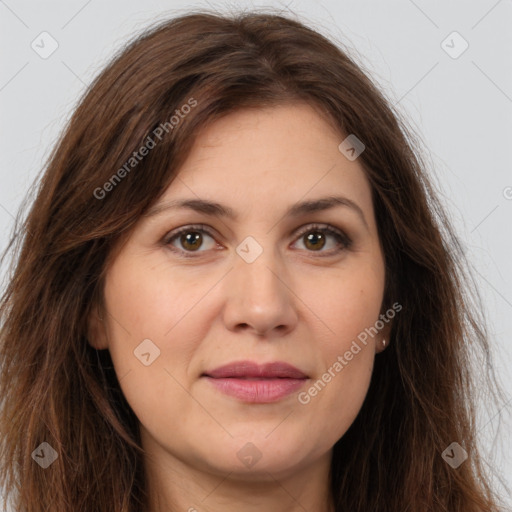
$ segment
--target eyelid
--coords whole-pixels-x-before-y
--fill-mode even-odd
[[[350,248],[353,242],[351,238],[342,230],[330,224],[311,222],[300,227],[294,230],[296,241],[303,235],[316,230],[339,237],[338,244],[343,246],[328,251],[306,251],[314,254],[317,252],[317,256],[324,257],[332,256]],[[177,253],[186,258],[193,258],[206,251],[186,251],[172,246],[171,241],[183,233],[197,231],[204,232],[214,240],[216,237],[214,230],[208,226],[203,224],[189,224],[173,230],[165,235],[162,242],[164,246],[169,247],[172,251]]]
[[[317,223],[313,222],[305,225],[303,227],[296,230],[296,237],[298,238],[304,234],[316,229],[320,231],[339,235],[347,245],[350,245],[352,242],[351,238],[342,230],[336,227],[329,224],[323,223]]]
[[[163,242],[165,245],[169,244],[171,240],[175,238],[181,234],[191,231],[200,231],[206,233],[213,238],[216,236],[209,226],[202,224],[189,224],[191,225],[186,225],[171,231],[164,236]]]

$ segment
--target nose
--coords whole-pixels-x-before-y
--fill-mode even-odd
[[[295,328],[298,318],[295,305],[297,300],[287,277],[286,268],[274,258],[270,251],[264,251],[255,261],[249,263],[240,258],[236,258],[233,269],[227,275],[224,283],[226,300],[223,312],[223,318],[226,328],[236,333],[247,332],[266,337],[281,336],[290,332]]]

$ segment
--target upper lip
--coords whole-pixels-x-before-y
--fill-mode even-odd
[[[265,378],[287,378],[304,379],[308,377],[297,368],[285,362],[272,362],[261,365],[251,361],[236,361],[203,373],[204,376],[215,378]]]

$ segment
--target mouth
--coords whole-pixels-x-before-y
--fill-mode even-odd
[[[306,374],[290,364],[282,362],[275,362],[262,365],[249,361],[238,361],[203,373],[201,377],[208,381],[219,391],[224,394],[248,403],[271,403],[282,399],[301,388],[309,378]]]

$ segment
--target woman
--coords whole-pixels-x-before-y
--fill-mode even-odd
[[[199,12],[167,21],[134,41],[101,73],[82,100],[51,157],[23,231],[17,261],[2,303],[2,482],[17,511],[296,511],[497,511],[498,503],[478,454],[470,351],[477,349],[490,358],[484,327],[465,295],[463,257],[443,211],[432,192],[410,135],[379,91],[347,55],[322,36],[298,22],[278,15],[250,13],[231,17]]]

